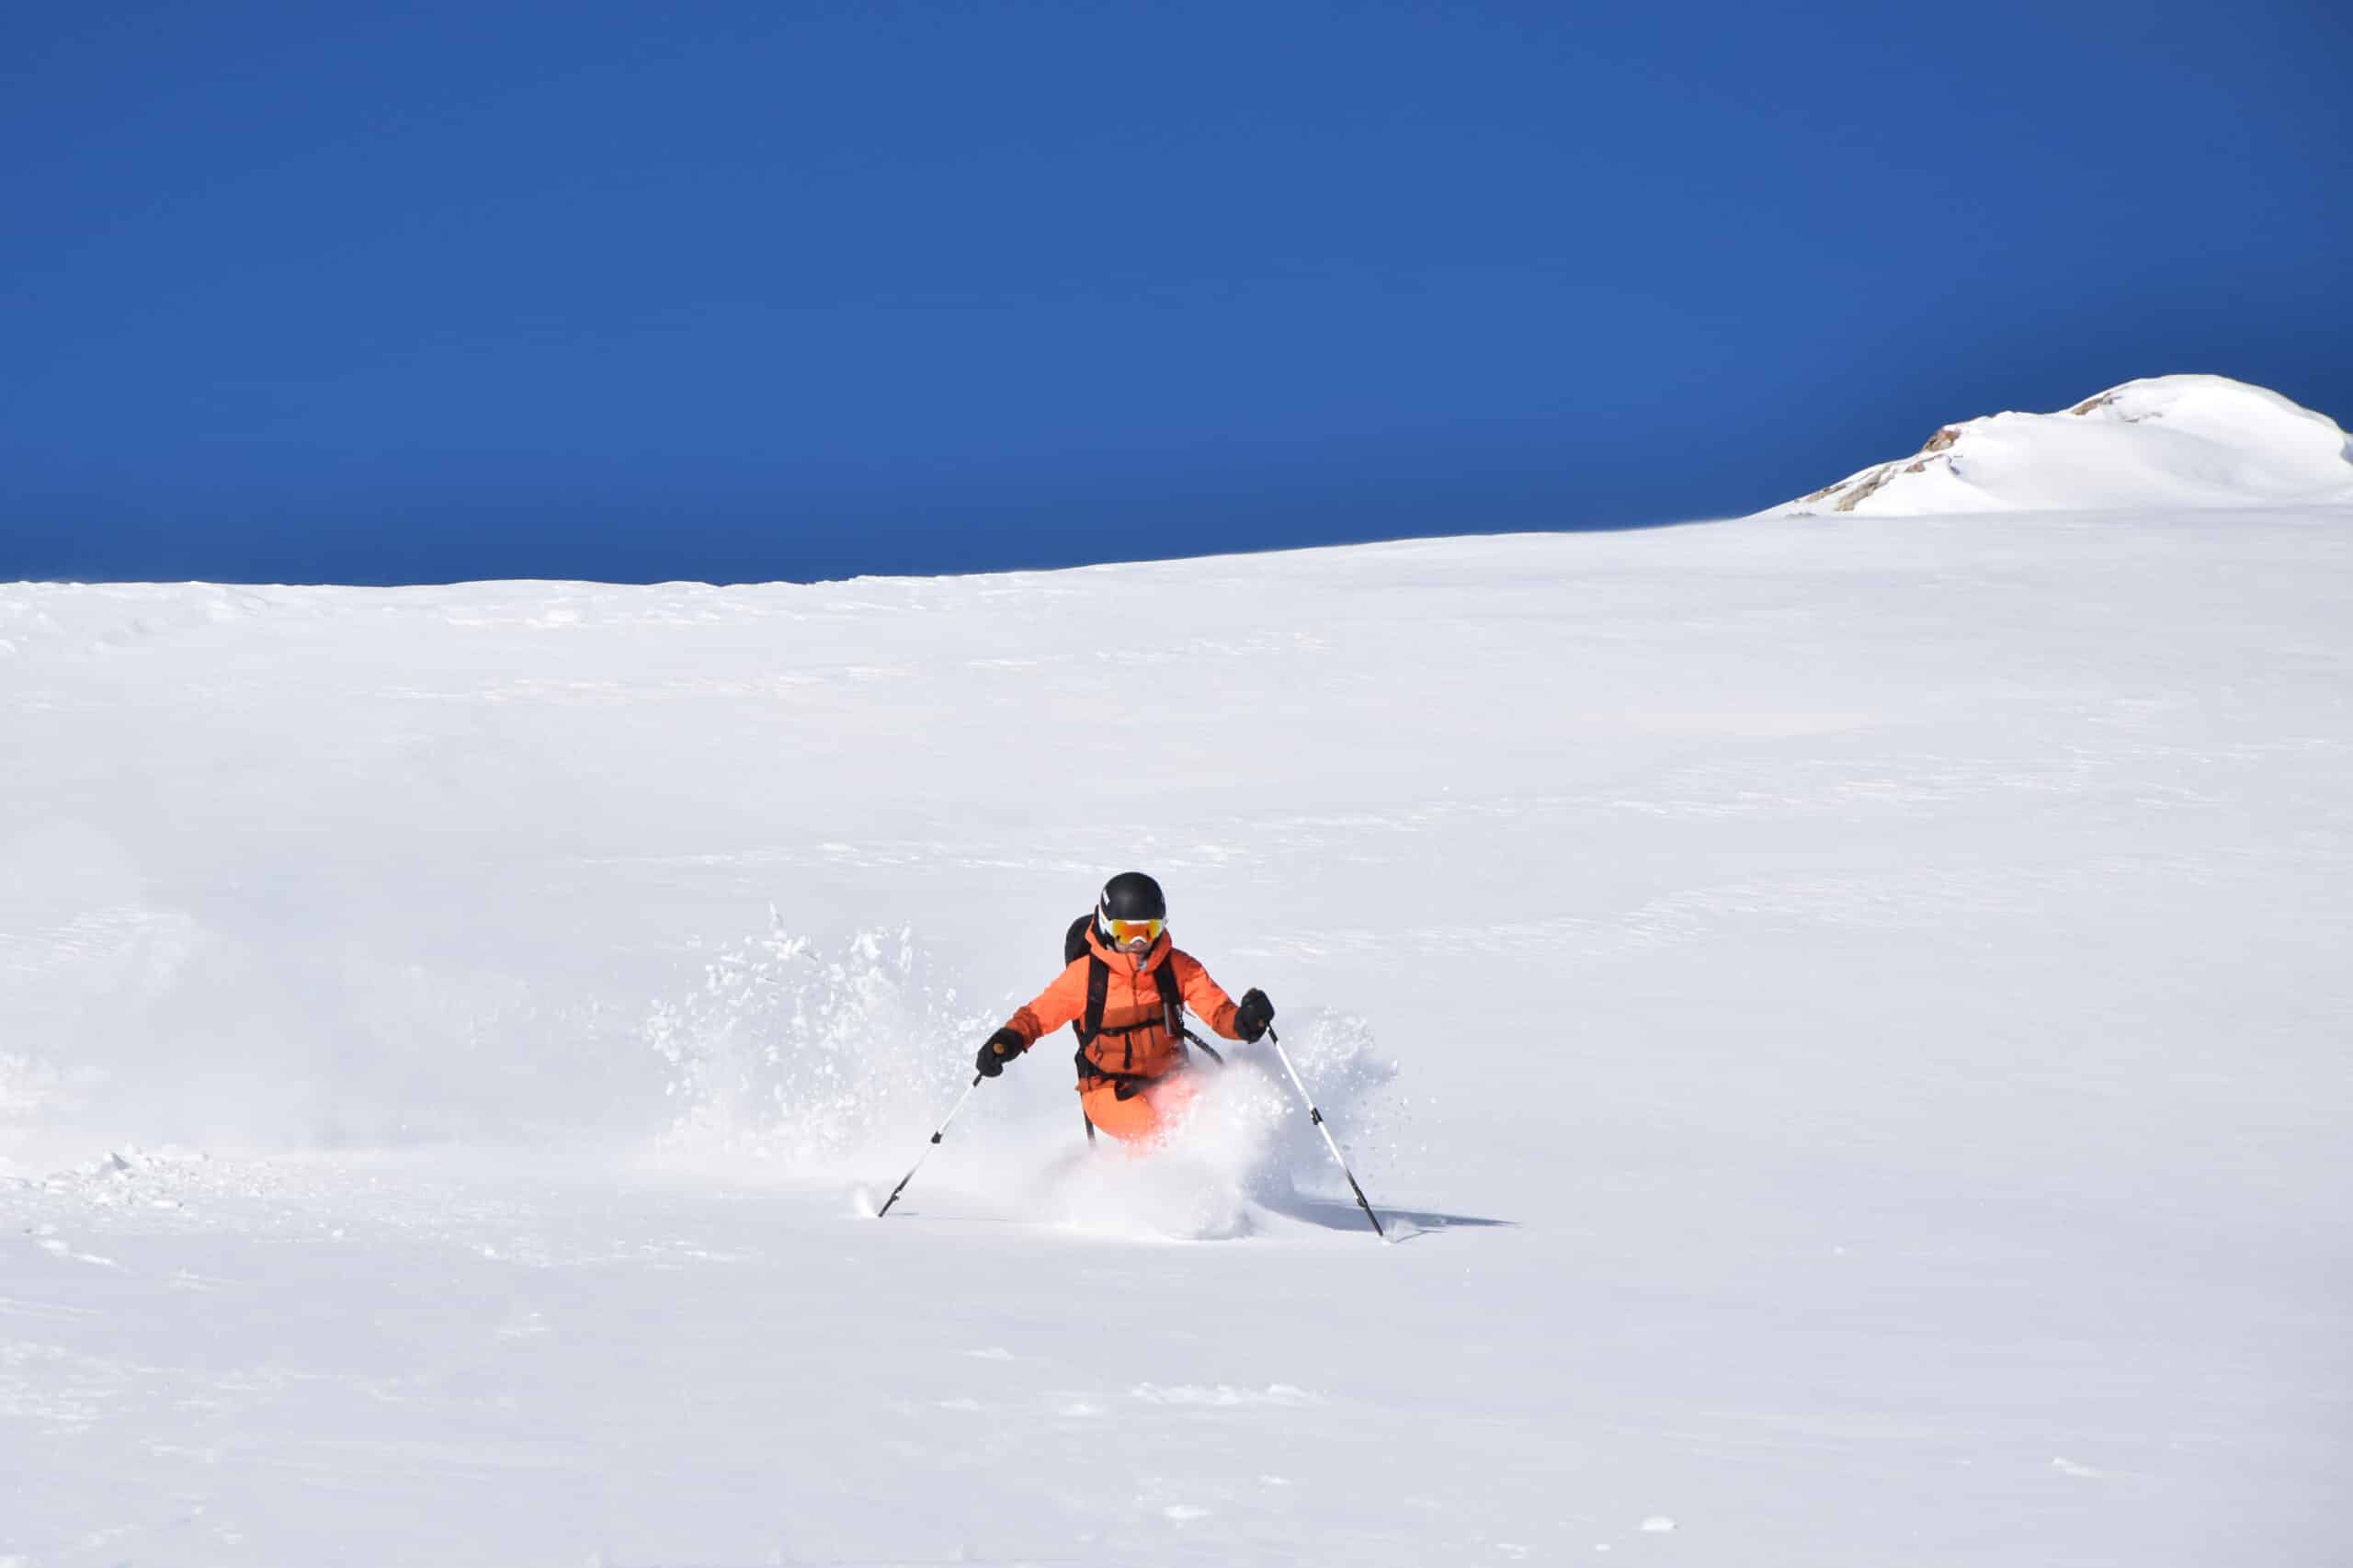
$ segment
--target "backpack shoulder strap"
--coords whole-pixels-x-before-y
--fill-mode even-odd
[[[1155,974],[1162,1001],[1168,1014],[1170,1032],[1176,1034],[1179,1027],[1182,1001],[1181,986],[1175,971],[1174,953],[1165,957]]]
[[[1079,1022],[1078,1030],[1082,1047],[1090,1044],[1101,1033],[1109,974],[1108,965],[1099,957],[1090,952],[1087,959],[1088,970],[1085,1013]]]

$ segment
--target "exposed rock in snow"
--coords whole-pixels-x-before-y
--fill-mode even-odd
[[[2129,381],[2053,415],[2003,413],[1940,427],[1913,457],[1877,465],[1770,511],[1777,515],[1843,512],[1893,516],[1974,512],[2353,504],[2353,442],[2334,421],[2265,389],[2216,375],[2175,375]]]

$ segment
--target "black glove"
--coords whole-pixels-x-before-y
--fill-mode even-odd
[[[1233,1020],[1233,1025],[1238,1037],[1246,1042],[1255,1042],[1265,1034],[1274,1016],[1272,1005],[1262,991],[1253,988],[1245,992],[1237,1007]]]
[[[1028,1043],[1017,1031],[1008,1028],[996,1030],[980,1049],[975,1060],[976,1069],[981,1075],[992,1078],[1001,1074],[1005,1062],[1025,1051]]]

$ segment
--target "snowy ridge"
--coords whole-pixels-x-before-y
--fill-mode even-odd
[[[1874,465],[1763,515],[1840,513],[1899,516],[2015,511],[2353,505],[2353,442],[2335,422],[2268,390],[2213,375],[2174,375],[2127,381],[2056,414],[2002,413],[1940,427],[1913,457]]]

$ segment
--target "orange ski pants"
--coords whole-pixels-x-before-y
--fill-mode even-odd
[[[1183,1119],[1198,1094],[1194,1073],[1180,1071],[1152,1081],[1126,1100],[1119,1099],[1111,1083],[1098,1079],[1080,1087],[1082,1108],[1089,1121],[1103,1133],[1128,1145],[1131,1152],[1143,1153],[1157,1145]]]

